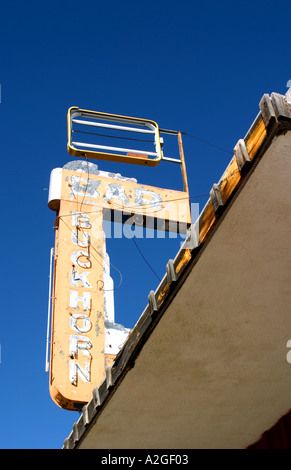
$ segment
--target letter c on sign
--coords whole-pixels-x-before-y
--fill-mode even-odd
[[[72,262],[80,267],[86,268],[90,268],[91,266],[91,262],[89,258],[89,253],[84,251],[79,250],[72,253],[71,258]]]

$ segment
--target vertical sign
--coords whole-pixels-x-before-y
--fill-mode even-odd
[[[56,230],[53,298],[50,391],[52,398],[59,406],[70,409],[77,409],[90,399],[94,386],[102,381],[104,374],[104,322],[103,271],[104,245],[103,247],[102,208],[98,210],[93,206],[82,204],[82,198],[78,197],[70,199],[64,194],[69,187],[64,170],[62,185],[62,192]]]

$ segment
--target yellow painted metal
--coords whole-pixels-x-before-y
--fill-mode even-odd
[[[100,112],[81,109],[77,107],[70,107],[67,114],[67,118],[68,140],[67,149],[70,154],[74,156],[83,157],[87,156],[89,158],[96,159],[141,165],[152,166],[157,166],[161,160],[162,156],[159,133],[159,128],[156,122],[151,120],[131,117]],[[138,156],[134,152],[130,152],[125,155],[121,153],[112,153],[100,151],[86,150],[81,150],[74,147],[72,143],[72,115],[75,113],[82,113],[85,115],[92,116],[96,118],[100,118],[114,120],[120,119],[126,123],[134,122],[141,125],[148,124],[154,127],[156,131],[156,146],[157,156],[154,158],[148,158],[147,155],[142,155]]]
[[[90,174],[88,179],[87,173],[79,173],[63,170],[70,182],[66,196],[70,200],[77,197],[81,200],[83,197],[83,211],[86,212],[88,205],[92,204],[96,206],[96,211],[101,208],[116,211],[123,212],[129,215],[134,214],[144,215],[148,220],[153,219],[168,222],[175,222],[189,226],[191,223],[191,218],[188,192],[159,188],[147,185],[142,185],[134,181],[111,178],[109,176]],[[85,189],[89,183],[92,188],[96,187],[96,190],[89,191]]]
[[[55,245],[55,258],[52,309],[52,333],[50,369],[50,393],[52,398],[60,407],[72,410],[79,410],[91,397],[93,389],[101,383],[108,368],[116,356],[104,353],[105,345],[105,329],[103,281],[104,253],[103,219],[105,212],[123,212],[128,217],[138,214],[147,222],[158,221],[158,229],[172,229],[179,232],[179,225],[186,229],[191,224],[191,219],[188,193],[142,185],[134,181],[129,181],[104,175],[88,174],[78,171],[63,169],[60,207],[58,212]]]
[[[178,135],[178,140],[179,150],[181,161],[181,166],[183,181],[184,191],[188,193],[189,195],[189,189],[187,177],[186,167],[184,153],[182,140],[182,136],[181,132],[178,132],[177,137]]]
[[[60,407],[72,410],[78,410],[90,399],[94,385],[100,384],[105,374],[104,339],[104,310],[102,290],[103,280],[103,251],[102,210],[96,211],[95,207],[86,206],[86,214],[83,214],[80,199],[69,200],[66,193],[67,185],[64,171],[62,196],[58,218],[58,226],[56,230],[54,278],[52,321],[52,332],[50,382],[50,393],[52,398]]]

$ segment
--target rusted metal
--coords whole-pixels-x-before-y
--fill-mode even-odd
[[[188,193],[189,196],[189,188],[188,184],[186,168],[185,159],[184,153],[182,140],[182,136],[181,132],[178,132],[177,134],[178,138],[179,152],[180,153],[181,165],[183,181],[184,188],[184,192]]]
[[[267,136],[267,130],[262,116],[259,114],[252,127],[249,132],[245,138],[246,147],[251,160],[253,159],[257,152],[260,147]]]

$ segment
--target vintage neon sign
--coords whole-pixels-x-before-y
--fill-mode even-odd
[[[116,212],[123,215],[118,219],[122,221],[134,214],[138,214],[147,221],[159,221],[161,227],[177,230],[181,227],[186,229],[190,222],[190,211],[187,197],[184,192],[161,189],[139,184],[134,180],[94,170],[96,165],[89,165],[89,174],[84,171],[88,163],[83,161],[69,163],[62,169],[56,169],[52,171],[49,196],[49,207],[57,211],[52,312],[52,335],[50,369],[50,392],[54,401],[61,407],[76,410],[83,406],[90,399],[93,388],[103,381],[106,369],[115,357],[117,351],[112,338],[121,346],[126,339],[130,331],[120,325],[117,329],[114,321],[113,290],[104,288],[111,281],[103,231],[103,217],[111,218]]]
[[[110,264],[102,225],[105,219],[126,223],[133,217],[138,219],[138,224],[147,227],[185,233],[191,224],[189,196],[184,158],[180,132],[178,136],[180,160],[164,157],[161,146],[161,140],[158,126],[152,121],[85,111],[78,108],[70,108],[68,115],[68,152],[74,155],[155,166],[162,160],[166,160],[181,164],[184,190],[180,191],[158,188],[141,184],[134,179],[98,170],[97,166],[91,163],[87,159],[70,162],[63,167],[54,169],[51,174],[49,193],[49,207],[57,212],[54,257],[50,361],[50,374],[49,385],[51,397],[60,407],[73,410],[80,410],[90,399],[94,388],[100,384],[118,351],[130,333],[129,329],[115,323],[114,315],[113,281],[110,275]],[[86,154],[73,138],[73,124],[105,128],[120,132],[134,132],[147,134],[152,138],[155,150],[144,155],[144,149],[118,148],[85,142]],[[170,133],[174,131],[162,131]]]

